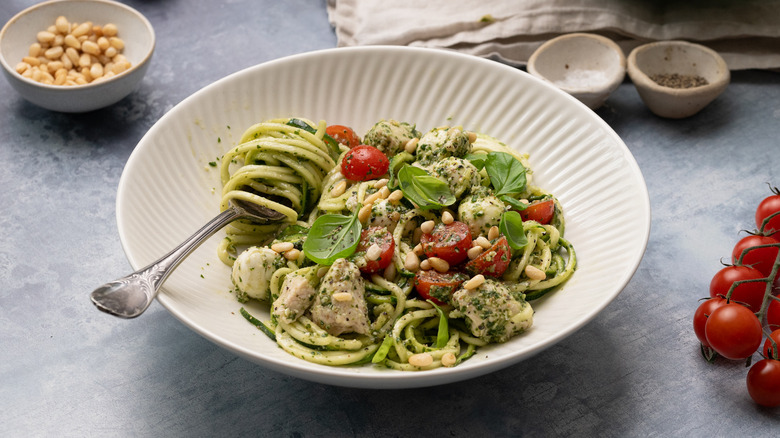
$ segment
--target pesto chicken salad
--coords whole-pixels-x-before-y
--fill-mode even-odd
[[[237,145],[221,158],[222,209],[227,209],[231,199],[242,199],[280,212],[287,218],[282,224],[261,225],[240,220],[230,225],[218,249],[220,259],[232,268],[233,291],[239,301],[257,300],[268,305],[270,317],[263,321],[242,308],[242,314],[292,356],[323,365],[349,365],[374,364],[400,370],[419,370],[454,366],[471,357],[480,346],[505,342],[529,329],[533,323],[533,301],[563,285],[577,268],[574,248],[564,237],[564,215],[557,198],[532,184],[528,156],[485,134],[474,133],[457,126],[441,126],[422,132],[412,123],[381,119],[360,138],[350,127],[296,118],[266,120],[247,129]]]

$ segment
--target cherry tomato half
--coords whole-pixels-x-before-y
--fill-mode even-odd
[[[555,209],[554,199],[546,199],[548,200],[535,201],[529,204],[529,205],[526,209],[519,212],[523,221],[533,220],[541,224],[549,224],[553,217]]]
[[[389,161],[386,155],[378,149],[372,146],[366,145],[360,145],[351,149],[344,157],[341,164],[341,173],[348,179],[354,181],[365,181],[379,178],[387,173],[389,166]]]
[[[694,314],[693,323],[694,331],[699,341],[706,347],[710,347],[705,334],[705,325],[710,314],[716,309],[726,304],[727,300],[717,297],[719,298],[710,298],[701,303]]]
[[[379,259],[373,260],[369,260],[367,257],[365,266],[359,267],[361,271],[368,274],[372,274],[383,270],[389,266],[392,260],[394,254],[395,244],[392,234],[388,231],[386,227],[372,227],[362,230],[361,237],[357,247],[356,252],[367,252],[370,247],[375,244],[379,247],[380,251]]]
[[[710,315],[705,325],[705,333],[707,341],[712,349],[722,356],[729,359],[744,359],[755,353],[761,344],[762,336],[762,329],[761,324],[755,314],[745,306],[735,303],[728,303],[714,310]]]
[[[326,133],[338,142],[350,148],[353,148],[360,145],[361,141],[358,135],[350,128],[346,126],[340,125],[331,125],[326,128]]]
[[[774,330],[766,340],[763,347],[763,353],[766,358],[775,359],[780,359],[780,350],[779,350],[774,350],[771,340],[774,340],[778,347],[780,349],[780,329]]]
[[[452,294],[456,291],[461,284],[470,277],[460,272],[451,271],[444,273],[440,273],[434,270],[419,270],[415,275],[414,282],[415,288],[420,296],[424,299],[429,299],[439,305],[450,303]]]
[[[736,245],[732,253],[732,263],[737,263],[744,250],[748,250],[742,257],[741,265],[751,266],[759,271],[766,277],[770,275],[773,266],[778,254],[780,247],[769,247],[750,249],[749,248],[760,245],[772,244],[776,244],[780,243],[775,239],[770,237],[758,235],[748,235],[740,240]]]
[[[757,208],[755,217],[756,225],[759,229],[766,218],[777,212],[780,212],[780,194],[775,194],[764,199]],[[769,236],[774,238],[780,240],[780,214],[770,219],[764,229],[765,233],[775,230]]]
[[[770,330],[780,329],[780,301],[772,300],[769,305],[767,309],[766,317],[768,326]]]
[[[747,375],[747,388],[751,397],[757,404],[770,407],[780,406],[780,361],[771,359],[763,359],[753,364]]]
[[[472,237],[468,226],[464,222],[455,221],[449,224],[438,223],[430,234],[423,234],[420,241],[423,251],[427,257],[437,257],[445,260],[451,265],[455,265],[464,261],[467,257],[467,251],[472,247]]]
[[[728,266],[723,268],[715,274],[710,284],[710,296],[714,298],[720,296],[726,297],[727,293],[734,282],[744,280],[748,280],[761,279],[765,278],[764,274],[755,269],[745,266]],[[765,294],[766,283],[762,281],[751,282],[753,281],[737,285],[732,294],[730,300],[746,304],[753,312],[758,312],[761,306]]]
[[[508,267],[511,261],[511,249],[505,236],[500,236],[493,245],[492,247],[482,253],[476,258],[466,263],[465,270],[473,275],[482,274],[486,276],[497,277],[501,277]]]

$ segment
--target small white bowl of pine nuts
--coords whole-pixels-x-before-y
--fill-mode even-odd
[[[0,63],[8,81],[23,98],[34,104],[53,111],[72,113],[93,111],[116,103],[134,91],[147,71],[155,46],[155,33],[149,21],[136,10],[117,2],[105,0],[54,0],[35,5],[20,12],[5,24],[0,33]]]

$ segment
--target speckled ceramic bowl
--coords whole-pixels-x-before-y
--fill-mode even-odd
[[[691,116],[699,112],[721,94],[730,82],[730,74],[727,64],[717,52],[701,45],[683,41],[663,41],[646,44],[635,48],[628,57],[628,73],[642,100],[653,113],[661,117],[677,119]],[[692,83],[701,83],[706,80],[706,84],[684,88]]]
[[[13,88],[25,99],[44,108],[61,112],[77,113],[91,111],[114,104],[134,91],[147,71],[155,47],[155,33],[149,21],[137,11],[121,3],[103,0],[56,0],[38,4],[22,11],[8,21],[0,32],[0,63],[7,79]],[[16,66],[29,52],[30,45],[35,42],[37,33],[53,25],[58,16],[65,16],[69,21],[81,23],[88,21],[98,24],[115,23],[119,31],[119,35],[125,43],[123,54],[132,64],[131,68],[111,78],[99,82],[76,86],[48,85],[24,77],[16,71]]]
[[[572,33],[549,40],[538,48],[529,59],[527,68],[529,73],[551,83],[579,100],[592,109],[599,108],[624,79],[626,70],[626,59],[620,47],[610,39],[599,35],[584,33]]]

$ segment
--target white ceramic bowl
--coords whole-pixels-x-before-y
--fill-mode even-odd
[[[137,11],[118,2],[102,0],[55,0],[38,4],[22,11],[7,22],[0,33],[0,63],[7,79],[13,88],[25,99],[41,107],[55,111],[74,113],[91,111],[114,104],[134,91],[148,69],[155,45],[155,33],[149,21]],[[58,16],[65,16],[69,21],[81,23],[91,21],[96,24],[115,23],[119,30],[119,35],[125,42],[123,53],[133,65],[130,69],[116,76],[101,82],[75,86],[46,85],[24,77],[16,72],[15,67],[28,53],[30,45],[36,41],[36,34],[52,25]]]
[[[371,46],[325,50],[283,58],[240,71],[202,89],[178,104],[155,124],[136,146],[121,176],[117,196],[117,219],[121,242],[134,269],[142,267],[168,251],[218,213],[220,197],[219,171],[208,164],[234,146],[245,129],[257,122],[271,118],[296,116],[351,126],[361,135],[383,117],[416,123],[420,131],[447,124],[492,134],[518,150],[529,152],[535,183],[559,196],[567,218],[566,235],[578,251],[578,269],[564,288],[535,302],[534,328],[504,344],[481,348],[475,356],[455,367],[421,372],[402,372],[370,366],[332,367],[311,364],[288,354],[238,314],[241,306],[231,291],[230,270],[215,255],[221,234],[207,241],[174,271],[164,285],[157,300],[186,325],[213,342],[241,356],[275,370],[314,381],[354,387],[395,388],[436,385],[482,375],[529,358],[575,332],[605,308],[630,280],[642,257],[648,239],[650,223],[649,196],[640,171],[628,148],[601,118],[567,94],[515,68],[481,58],[445,51],[416,48]],[[249,302],[249,311],[265,321],[269,318],[268,306]]]
[[[610,39],[599,35],[586,33],[572,33],[553,38],[541,45],[530,57],[527,66],[528,72],[551,83],[566,92],[572,95],[592,109],[598,109],[624,79],[626,70],[626,59],[620,47]]]
[[[713,50],[701,45],[683,41],[662,41],[643,45],[633,49],[628,58],[628,73],[642,100],[651,111],[661,117],[678,119],[691,116],[699,112],[721,94],[730,83],[730,74],[727,64],[719,54]],[[700,77],[706,79],[709,84],[690,88],[675,88],[659,85],[651,77],[661,74],[674,74]]]

